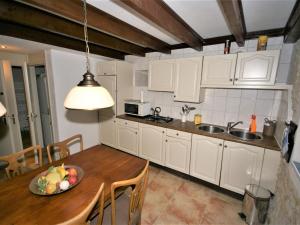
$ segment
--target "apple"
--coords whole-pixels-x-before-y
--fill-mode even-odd
[[[70,185],[72,185],[76,183],[77,181],[77,177],[75,176],[69,176],[68,179]]]
[[[71,176],[77,176],[77,170],[75,168],[71,168],[69,169],[68,170],[68,175]]]

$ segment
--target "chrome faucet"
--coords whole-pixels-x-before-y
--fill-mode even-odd
[[[229,133],[232,128],[233,128],[239,124],[243,124],[243,121],[240,121],[236,122],[228,122],[227,125],[227,132]]]

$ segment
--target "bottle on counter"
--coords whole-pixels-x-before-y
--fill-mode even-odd
[[[224,50],[224,54],[229,54],[230,53],[230,49],[231,41],[230,40],[226,40],[225,43]]]
[[[260,35],[258,39],[257,50],[258,51],[266,50],[267,46],[268,36],[264,35]]]
[[[251,120],[249,130],[251,133],[255,133],[256,131],[256,115],[253,114],[251,117]]]
[[[201,114],[195,114],[194,117],[194,124],[197,125],[201,124],[202,122],[202,118]]]

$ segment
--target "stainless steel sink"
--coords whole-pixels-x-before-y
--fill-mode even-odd
[[[211,125],[203,125],[198,128],[198,129],[209,133],[223,133],[225,130],[219,127]]]
[[[229,134],[236,137],[241,139],[244,140],[257,140],[262,139],[262,137],[256,134],[248,132],[249,131],[230,131]]]

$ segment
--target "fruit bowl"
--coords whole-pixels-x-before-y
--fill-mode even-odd
[[[84,175],[83,171],[80,167],[73,165],[66,165],[62,164],[61,166],[53,167],[49,167],[48,170],[41,173],[34,177],[31,181],[29,187],[30,191],[34,194],[48,196],[62,193],[76,186],[82,179]]]

